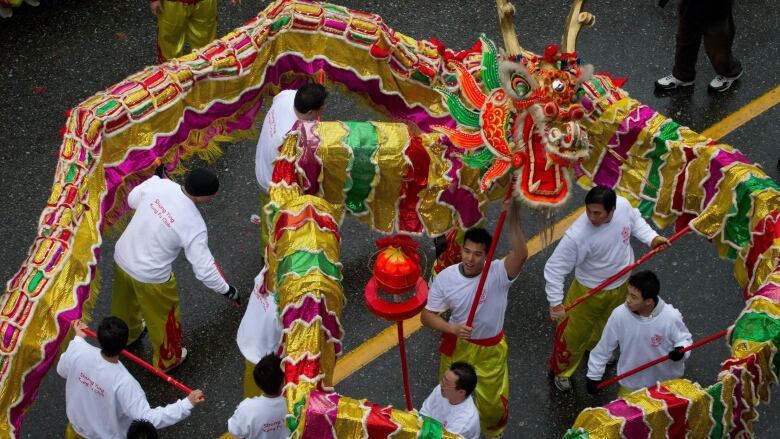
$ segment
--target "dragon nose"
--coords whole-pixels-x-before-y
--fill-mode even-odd
[[[547,118],[553,118],[557,116],[559,110],[557,104],[553,102],[547,102],[544,106],[543,110],[544,114]]]
[[[582,119],[585,115],[584,111],[583,111],[582,107],[578,106],[576,106],[569,110],[571,120],[578,120]]]

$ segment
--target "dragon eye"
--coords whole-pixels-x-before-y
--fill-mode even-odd
[[[560,79],[555,79],[552,83],[552,88],[554,91],[559,93],[564,91],[564,90],[566,86],[563,81],[559,80]]]
[[[519,75],[513,75],[511,79],[511,88],[518,96],[523,97],[528,94],[531,88],[529,84],[526,79]]]

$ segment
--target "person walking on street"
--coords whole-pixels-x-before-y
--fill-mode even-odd
[[[135,212],[130,222],[118,240],[114,252],[115,272],[111,310],[112,314],[128,323],[130,340],[137,341],[148,330],[153,349],[153,366],[168,372],[186,359],[187,349],[182,346],[182,334],[178,291],[171,265],[183,248],[197,278],[208,287],[238,305],[240,300],[238,290],[227,282],[209,250],[206,225],[196,205],[212,201],[219,189],[218,177],[208,169],[198,167],[186,176],[184,186],[155,175],[134,188],[128,196],[128,204]]]
[[[283,90],[273,98],[273,102],[264,119],[256,150],[255,171],[257,180],[260,187],[260,210],[261,248],[264,250],[268,243],[268,219],[264,208],[269,202],[269,188],[272,180],[274,165],[280,147],[284,141],[286,135],[298,120],[307,121],[317,120],[323,113],[328,92],[322,85],[310,83],[303,86],[297,90]]]
[[[612,310],[624,302],[627,292],[626,282],[628,274],[609,285],[601,292],[567,312],[565,307],[585,294],[624,267],[634,262],[634,254],[630,242],[632,235],[647,245],[654,247],[668,244],[668,240],[655,232],[625,198],[617,196],[612,189],[597,185],[589,191],[585,198],[585,210],[566,232],[545,265],[544,273],[550,318],[557,322],[553,350],[549,363],[555,386],[562,391],[571,391],[570,378],[578,366],[585,352],[593,348],[599,340],[604,326]],[[564,298],[563,289],[565,277],[574,269],[574,279]]]
[[[617,365],[617,371],[619,375],[662,356],[668,354],[669,360],[622,379],[618,396],[624,396],[638,389],[653,386],[658,382],[682,377],[684,373],[684,360],[690,356],[690,352],[682,352],[683,348],[692,344],[692,336],[687,328],[679,311],[659,297],[660,283],[656,275],[651,271],[642,271],[631,276],[628,281],[628,294],[624,304],[614,309],[607,322],[600,340],[589,356],[586,388],[591,395],[597,393],[610,355],[616,348],[620,349],[620,358]]]
[[[217,0],[150,0],[150,10],[157,19],[157,52],[158,62],[162,63],[171,59],[179,57],[183,54],[185,40],[193,50],[205,46],[215,40],[217,27]],[[231,4],[236,5],[240,4],[242,0],[231,0]]]
[[[431,282],[427,305],[421,315],[422,325],[440,332],[442,336],[439,376],[443,377],[454,362],[462,361],[474,366],[478,379],[474,397],[479,415],[482,432],[489,437],[501,437],[508,421],[509,379],[507,363],[508,349],[504,336],[503,328],[509,288],[519,275],[528,255],[528,250],[520,222],[517,201],[504,202],[502,209],[510,209],[507,221],[509,225],[509,236],[512,249],[505,258],[492,260],[472,326],[466,325],[469,314],[492,240],[491,234],[481,228],[470,229],[466,232],[461,250],[462,263],[445,268]],[[449,322],[439,315],[448,309],[452,312]]]
[[[187,397],[163,407],[151,408],[140,385],[119,360],[120,351],[125,348],[128,338],[128,327],[121,319],[111,316],[103,319],[96,331],[100,349],[86,342],[85,324],[79,320],[73,321],[71,325],[75,332],[75,336],[59,359],[56,370],[59,375],[66,379],[66,412],[69,422],[65,435],[67,439],[125,439],[134,420],[144,419],[157,428],[170,426],[188,417],[193,407],[203,402],[203,391],[194,389]]]
[[[704,49],[716,74],[707,87],[710,92],[725,92],[743,75],[743,67],[733,54],[732,49],[735,33],[735,27],[733,15],[733,0],[680,0],[678,5],[676,43],[674,66],[671,74],[657,80],[655,85],[657,90],[666,91],[694,85],[696,73],[696,66],[699,48],[703,40]],[[658,3],[662,6],[669,0],[662,0]]]

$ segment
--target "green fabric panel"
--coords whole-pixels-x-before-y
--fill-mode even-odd
[[[600,81],[597,80],[599,79],[591,79],[589,82],[597,91],[601,97],[605,96],[607,94],[606,92],[601,85]]]
[[[487,44],[489,50],[483,52],[482,65],[482,76],[483,82],[488,92],[501,87],[501,83],[499,77],[498,61],[496,55],[496,48],[492,41],[483,36],[481,39],[483,45]]]
[[[317,269],[321,272],[330,277],[336,279],[341,280],[341,274],[339,268],[332,262],[327,259],[326,255],[322,251],[314,253],[306,251],[298,251],[284,258],[279,263],[277,269],[277,285],[280,285],[284,276],[290,273],[294,273],[302,277],[313,268]]]
[[[780,190],[780,186],[770,178],[761,179],[751,175],[751,177],[737,186],[736,191],[737,206],[732,206],[728,215],[736,214],[733,216],[728,216],[724,229],[725,238],[730,241],[741,247],[748,245],[750,241],[750,218],[749,216],[753,200],[752,193],[760,191],[769,188]]]
[[[659,188],[661,183],[660,168],[664,161],[664,157],[669,151],[666,142],[679,140],[679,134],[678,129],[681,125],[671,120],[662,125],[659,134],[655,137],[653,141],[656,146],[654,150],[645,156],[651,160],[651,168],[649,172],[648,179],[649,184],[645,185],[643,193],[653,199],[657,199],[657,188]],[[638,208],[644,217],[650,217],[654,212],[655,206],[655,202],[647,199],[643,199]]]
[[[741,339],[756,342],[763,342],[772,341],[776,346],[780,347],[780,319],[776,319],[762,312],[749,312],[744,314],[735,322],[732,334],[732,340]],[[780,374],[780,354],[775,354],[773,362],[775,373]]]
[[[436,420],[427,416],[421,415],[423,419],[423,425],[418,437],[420,439],[442,439],[443,429],[442,424]]]
[[[378,140],[376,129],[370,122],[354,122],[348,121],[344,123],[349,131],[345,142],[352,151],[352,159],[348,170],[349,174],[346,185],[347,193],[345,203],[350,212],[354,214],[366,212],[367,208],[365,201],[372,189],[372,183],[376,175],[376,169],[372,159],[378,148]]]
[[[291,20],[292,19],[288,16],[284,16],[275,22],[271,25],[271,31],[276,31],[282,27],[288,24]]]
[[[723,419],[724,407],[721,400],[722,390],[722,383],[718,383],[709,387],[706,391],[712,398],[711,416],[714,422],[714,425],[710,432],[710,439],[721,439],[723,436]]]
[[[484,148],[482,151],[476,154],[465,154],[461,156],[463,163],[470,167],[474,168],[487,169],[492,165],[495,158],[494,154],[487,148]]]
[[[589,434],[586,429],[579,427],[581,428],[567,430],[562,439],[589,439]]]
[[[302,398],[294,404],[293,411],[293,416],[287,416],[286,421],[288,429],[291,433],[295,431],[299,424],[300,411],[302,410],[306,403],[306,398]]]

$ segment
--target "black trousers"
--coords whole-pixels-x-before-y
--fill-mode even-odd
[[[716,73],[726,77],[733,77],[738,75],[742,69],[740,62],[733,56],[732,48],[735,32],[735,27],[732,12],[733,0],[680,0],[678,8],[675,63],[672,73],[678,79],[682,81],[693,81],[696,74],[695,69],[699,47],[703,41],[706,53]]]

